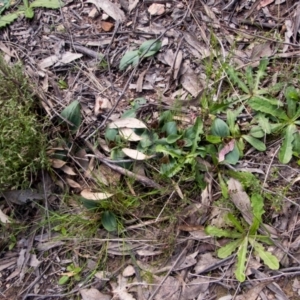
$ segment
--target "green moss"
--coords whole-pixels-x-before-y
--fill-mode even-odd
[[[38,117],[34,110],[37,106],[34,98],[32,94],[32,89],[28,80],[25,76],[20,65],[9,66],[0,55],[0,150],[0,190],[12,189],[29,187],[31,181],[30,176],[45,165],[45,152],[46,138],[42,130],[42,125],[38,121]]]

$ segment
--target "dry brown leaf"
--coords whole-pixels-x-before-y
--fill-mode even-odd
[[[239,181],[232,178],[230,178],[228,182],[228,188],[231,201],[233,202],[236,207],[242,214],[244,218],[249,225],[252,225],[253,219],[253,217],[251,207],[250,199],[247,193],[243,191],[243,187]]]
[[[6,214],[5,215],[1,209],[0,210],[0,222],[4,224],[11,223],[11,222],[9,218]]]
[[[135,270],[133,266],[131,265],[129,265],[123,270],[122,275],[122,276],[127,277],[133,276],[135,274]]]
[[[258,11],[259,9],[264,7],[272,3],[273,2],[275,1],[273,0],[261,0],[257,8]]]
[[[66,181],[70,187],[75,188],[81,188],[81,185],[72,179],[68,178],[65,178]]]
[[[147,128],[147,126],[141,121],[135,118],[122,118],[124,119],[119,119],[114,121],[108,125],[108,128],[143,128]]]
[[[198,254],[198,251],[195,252],[186,256],[184,260],[181,264],[177,266],[177,265],[175,266],[174,271],[177,271],[185,269],[195,265],[197,262],[196,258]]]
[[[224,146],[220,151],[218,155],[218,159],[220,163],[221,162],[225,160],[225,156],[229,153],[234,149],[235,141],[236,140],[231,140],[231,141],[224,145]]]
[[[66,165],[64,165],[61,169],[63,172],[69,175],[77,175],[77,174],[74,170],[74,169]]]
[[[54,168],[58,168],[58,169],[63,167],[66,163],[66,161],[64,161],[57,159],[51,159],[51,166]]]
[[[115,4],[108,0],[89,0],[85,1],[88,3],[92,3],[99,9],[103,10],[104,12],[115,20],[120,22],[124,22],[126,18],[124,12],[119,8]]]
[[[154,3],[153,4],[152,3],[148,9],[149,14],[153,16],[158,15],[162,15],[165,11],[165,9],[164,4]]]
[[[202,84],[197,75],[188,65],[187,68],[187,69],[180,79],[180,82],[184,88],[185,89],[194,97],[197,97],[200,92],[202,88]]]
[[[138,141],[142,140],[142,138],[134,132],[134,130],[130,128],[122,128],[118,130],[120,131],[119,132],[120,136],[124,138],[125,140],[130,141]]]
[[[218,261],[219,263],[220,259],[218,259],[212,256],[213,255],[209,252],[202,255],[198,258],[198,261],[194,268],[195,273],[197,274],[201,273],[201,272],[209,267],[215,265]]]
[[[102,192],[92,192],[92,191],[88,189],[85,189],[81,191],[81,196],[86,199],[91,200],[95,200],[95,201],[107,199],[113,196],[113,194],[106,193]]]
[[[79,53],[74,53],[67,51],[59,56],[56,55],[52,55],[42,60],[38,65],[40,69],[45,69],[51,66],[59,66],[70,63],[71,62],[82,57],[83,55]]]
[[[153,156],[148,156],[141,152],[134,149],[126,148],[122,148],[122,153],[123,151],[125,155],[126,154],[129,157],[136,160],[145,160],[150,158]]]
[[[207,292],[210,283],[208,279],[206,278],[196,278],[194,279],[186,285],[184,291],[182,295],[182,299],[208,299],[207,295],[204,294]]]
[[[174,67],[174,70],[173,79],[176,80],[178,76],[182,61],[183,55],[182,51],[180,50],[177,55]]]
[[[110,300],[112,296],[106,295],[102,293],[98,290],[95,288],[91,288],[89,289],[81,289],[80,292],[82,299],[83,300]]]
[[[101,24],[101,28],[106,32],[108,32],[112,30],[114,26],[114,24],[110,22],[102,21]]]
[[[95,115],[98,116],[98,115],[103,113],[112,108],[112,105],[108,98],[99,96],[96,96],[94,110]]]

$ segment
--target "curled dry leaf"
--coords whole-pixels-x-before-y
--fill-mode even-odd
[[[143,128],[147,128],[147,126],[141,121],[135,118],[122,118],[124,119],[119,119],[114,121],[108,125],[108,128]]]
[[[148,156],[143,153],[133,149],[127,148],[123,148],[122,151],[129,157],[136,160],[145,160],[151,158],[151,156]]]
[[[11,223],[11,221],[10,221],[8,216],[2,212],[1,208],[0,211],[0,219],[1,223],[7,224],[5,223]]]
[[[133,266],[131,265],[129,265],[123,270],[122,275],[125,277],[129,277],[134,275],[135,274],[135,270]]]
[[[97,8],[102,10],[108,15],[114,19],[114,20],[122,22],[125,21],[126,18],[124,12],[119,8],[115,4],[108,0],[89,0],[85,2],[93,3]]]
[[[99,299],[103,300],[107,300],[111,299],[111,297],[107,295],[103,294],[95,288],[91,288],[89,289],[84,289],[80,290],[80,295],[81,293],[82,300],[95,300]]]
[[[164,4],[154,3],[153,3],[148,9],[149,14],[153,16],[158,15],[162,15],[165,11],[165,9]]]
[[[230,153],[234,148],[235,142],[236,141],[232,140],[230,142],[225,145],[224,146],[221,150],[220,150],[218,159],[220,163],[221,162],[225,160],[225,158],[226,154]]]
[[[244,218],[249,225],[251,225],[253,221],[253,217],[252,212],[250,199],[248,195],[244,190],[243,192],[243,187],[239,181],[232,178],[230,178],[228,182],[228,188],[231,200],[239,211],[241,212]]]
[[[84,189],[83,191],[82,189],[81,196],[84,198],[89,200],[93,200],[97,201],[98,200],[102,200],[107,199],[113,196],[113,194],[107,193],[96,192],[92,192],[88,189]]]
[[[142,140],[142,138],[134,132],[134,130],[130,128],[123,128],[119,129],[119,132],[122,137],[126,140],[131,141],[138,141]]]
[[[77,175],[77,174],[74,170],[74,169],[66,165],[64,165],[61,169],[63,172],[69,175]]]
[[[81,185],[72,179],[68,178],[65,179],[69,186],[73,188],[81,188]]]
[[[51,159],[51,166],[54,168],[60,169],[61,168],[66,164],[66,162],[58,159]]]

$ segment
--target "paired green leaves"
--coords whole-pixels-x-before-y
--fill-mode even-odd
[[[62,1],[58,0],[36,0],[30,3],[29,4],[28,0],[23,0],[23,2],[24,6],[19,7],[19,8],[16,12],[1,16],[1,15],[10,5],[10,1],[5,0],[1,0],[0,3],[0,28],[4,27],[8,25],[14,21],[18,16],[24,14],[26,18],[33,18],[34,14],[34,9],[37,8],[41,7],[51,9],[56,9],[60,8],[64,5]]]
[[[122,58],[119,65],[119,68],[121,71],[125,69],[130,65],[135,66],[138,64],[140,59],[145,58],[152,56],[153,56],[160,50],[161,46],[161,41],[151,40],[147,40],[149,41],[146,41],[140,46],[138,50],[133,50],[126,52],[124,56]]]

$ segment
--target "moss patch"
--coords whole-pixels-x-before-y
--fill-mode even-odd
[[[31,174],[41,168],[45,165],[45,152],[46,138],[42,130],[42,126],[38,119],[37,115],[34,111],[36,104],[35,100],[32,94],[32,89],[28,80],[25,76],[20,65],[9,66],[0,55],[0,150],[0,190],[12,189],[29,187]]]

